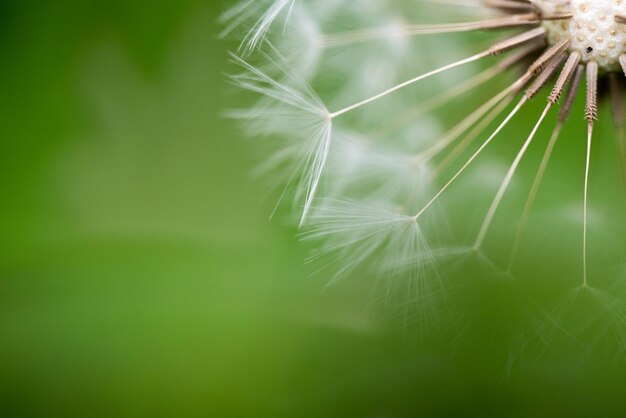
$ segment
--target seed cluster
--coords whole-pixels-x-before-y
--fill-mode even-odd
[[[345,172],[343,161],[355,148],[338,140],[337,129],[347,115],[442,73],[482,60],[494,62],[491,67],[442,93],[423,105],[422,109],[433,109],[486,83],[494,77],[516,66],[522,67],[518,78],[465,117],[441,137],[416,152],[412,151],[390,159],[367,142],[358,148],[358,155],[364,155],[362,165],[354,164],[355,179],[365,173],[370,179],[374,160],[383,167],[394,167],[393,182],[400,178],[397,195],[384,184],[380,191],[368,192],[368,197],[386,195],[394,210],[401,206],[401,222],[417,235],[421,235],[424,216],[509,124],[527,103],[550,87],[544,108],[512,163],[495,196],[471,248],[473,252],[481,250],[506,193],[526,154],[544,123],[550,123],[549,113],[558,109],[559,113],[518,226],[508,265],[511,270],[531,210],[555,145],[572,110],[577,94],[584,95],[587,127],[578,144],[587,144],[583,180],[582,285],[587,288],[587,262],[589,182],[595,121],[600,117],[598,99],[610,95],[622,176],[626,182],[626,158],[625,121],[623,100],[626,82],[626,0],[480,0],[472,3],[471,8],[479,4],[492,12],[490,16],[477,20],[425,24],[400,21],[389,25],[331,33],[316,32],[314,49],[344,48],[360,43],[447,33],[507,31],[487,48],[396,84],[368,93],[335,111],[329,111],[313,89],[286,65],[282,78],[295,81],[294,86],[280,82],[242,59],[235,59],[247,72],[235,78],[243,88],[266,95],[252,114],[255,128],[270,132],[287,123],[292,124],[294,136],[303,137],[302,152],[296,153],[303,180],[297,185],[295,194],[303,206],[301,225],[315,224],[319,220],[318,193],[324,189],[322,179],[332,158],[338,158],[337,172]],[[344,213],[343,221],[354,217],[344,209],[330,209],[328,223],[316,230],[315,236],[347,238],[346,248],[356,245],[357,260],[367,253],[359,245],[378,234],[362,225],[356,236],[348,237],[334,222],[339,213]],[[475,150],[452,176],[437,184],[437,193],[416,193],[414,175],[420,170],[428,171],[433,167],[428,183],[443,175],[456,158],[469,152],[471,145]],[[273,4],[248,34],[249,39],[262,38],[274,19],[282,12],[287,16],[297,0],[269,0]],[[506,109],[510,109],[495,130],[485,137],[480,145],[473,143]],[[390,120],[391,124],[400,124],[415,117],[410,109]],[[465,1],[427,0],[431,3],[462,5]],[[355,189],[361,192],[361,185],[346,184],[341,190]],[[384,221],[378,220],[373,225],[388,224],[388,220],[398,221],[395,215]],[[390,237],[382,232],[375,248]],[[253,48],[257,41],[248,41],[243,50]],[[279,55],[275,58],[266,56],[273,62],[285,62]],[[395,175],[396,166],[405,166],[399,176]],[[362,220],[370,218],[360,213],[353,218]],[[270,117],[286,116],[275,123]],[[406,236],[407,242],[414,242],[414,236]],[[368,85],[375,78],[368,76]]]
[[[547,36],[549,44],[555,44],[564,39],[570,40],[571,44],[569,48],[569,52],[577,52],[581,54],[583,62],[593,61],[597,62],[600,69],[604,71],[619,71],[619,56],[626,51],[626,25],[616,22],[616,17],[626,13],[626,2],[622,0],[573,0],[569,2],[558,2],[547,0],[542,0],[538,2],[546,9],[550,8],[560,11],[567,11],[572,13],[572,18],[568,20],[555,20],[544,21],[543,25],[548,32]]]

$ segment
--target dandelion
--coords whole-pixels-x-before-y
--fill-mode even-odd
[[[423,282],[425,276],[435,276],[432,260],[441,256],[481,253],[521,165],[553,112],[558,114],[542,156],[511,238],[504,270],[512,272],[534,207],[563,128],[573,112],[578,94],[584,97],[587,132],[581,135],[585,156],[580,178],[566,178],[580,185],[580,289],[591,287],[588,270],[590,178],[593,160],[594,126],[599,114],[599,102],[606,92],[610,95],[622,172],[626,173],[622,99],[626,58],[626,3],[616,0],[425,0],[403,1],[361,0],[320,2],[312,0],[278,0],[242,3],[224,16],[228,32],[245,25],[242,48],[246,58],[232,57],[244,71],[233,78],[239,86],[263,96],[253,108],[236,113],[247,120],[250,134],[274,140],[280,136],[288,144],[268,158],[266,165],[278,171],[290,165],[283,182],[299,210],[305,238],[322,244],[312,259],[328,258],[336,268],[331,275],[333,281],[363,268],[375,277],[392,276],[394,281]],[[518,136],[524,140],[508,168],[499,177],[497,190],[465,250],[460,245],[434,252],[431,245],[444,241],[449,232],[444,195],[455,201],[451,188],[481,168],[477,162],[545,88],[550,92],[535,122]],[[480,97],[481,102],[452,126],[444,126],[436,116],[445,111],[447,121],[456,117],[455,104],[470,96]],[[462,56],[454,40],[463,35],[477,46],[475,51]],[[422,21],[429,11],[446,18],[439,23]],[[492,170],[489,180],[499,175]]]

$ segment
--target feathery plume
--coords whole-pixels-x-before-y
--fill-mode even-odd
[[[289,148],[288,156],[296,160],[296,171],[291,174],[287,183],[298,182],[294,199],[304,207],[301,222],[305,220],[319,185],[330,149],[332,121],[328,111],[321,100],[304,79],[272,48],[273,56],[265,52],[261,54],[273,68],[281,73],[282,77],[280,81],[269,75],[262,69],[253,65],[233,54],[231,59],[245,71],[230,77],[239,87],[261,95],[262,99],[251,109],[230,112],[229,116],[246,120],[248,124],[247,128],[250,133],[259,136],[283,135],[296,145]]]
[[[240,51],[249,54],[261,45],[264,41],[272,25],[281,15],[286,14],[285,20],[287,20],[295,4],[295,0],[244,0],[234,7],[222,15],[221,20],[226,27],[222,32],[222,36],[226,36],[237,28],[253,20],[250,27],[248,28],[240,46]]]

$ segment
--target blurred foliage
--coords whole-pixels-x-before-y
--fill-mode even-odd
[[[412,326],[386,328],[384,319],[375,319],[362,308],[368,290],[350,283],[325,290],[323,279],[309,280],[304,261],[306,249],[297,243],[295,230],[267,220],[273,202],[250,176],[253,163],[248,144],[219,112],[237,103],[225,81],[227,50],[237,46],[217,39],[216,17],[224,4],[189,0],[161,4],[141,0],[100,2],[63,0],[55,2],[0,2],[0,92],[1,133],[0,174],[0,417],[200,417],[284,417],[619,416],[626,368],[617,360],[560,351],[564,345],[538,360],[510,359],[517,344],[486,330],[458,346],[459,335],[415,335]],[[500,303],[482,305],[487,322],[512,307],[507,297]],[[486,280],[486,299],[498,302],[499,287]],[[480,275],[480,266],[463,268],[458,276]]]

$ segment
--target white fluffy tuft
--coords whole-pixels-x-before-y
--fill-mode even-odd
[[[226,27],[222,33],[222,36],[226,36],[237,28],[246,24],[252,20],[242,41],[239,50],[245,54],[249,54],[262,45],[273,23],[282,16],[287,20],[295,4],[295,0],[244,0],[222,15],[221,20]]]
[[[325,105],[309,85],[281,56],[270,44],[269,51],[260,53],[273,70],[277,70],[282,76],[280,81],[260,68],[233,54],[232,58],[245,72],[230,76],[237,85],[247,90],[261,95],[262,99],[251,109],[230,112],[230,116],[243,119],[247,122],[247,129],[252,136],[274,138],[279,136],[286,140],[290,145],[284,148],[284,152],[275,154],[268,159],[266,166],[277,168],[284,165],[284,161],[295,161],[294,168],[286,182],[288,186],[296,183],[293,200],[302,207],[301,225],[306,218],[319,186],[329,153],[331,143],[332,123]]]

